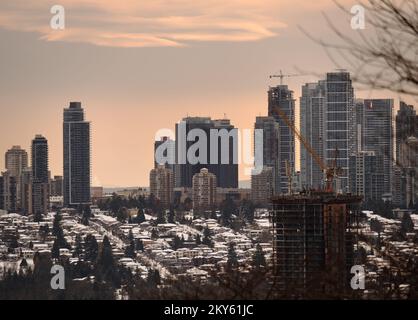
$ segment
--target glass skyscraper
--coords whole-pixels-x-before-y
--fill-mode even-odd
[[[356,116],[354,100],[354,93],[350,76],[348,72],[341,70],[340,71],[327,73],[326,80],[326,96],[324,120],[325,120],[325,159],[328,166],[333,166],[336,159],[336,166],[341,168],[341,171],[336,182],[336,191],[348,192],[348,178],[349,156],[357,151]]]
[[[64,164],[64,205],[70,207],[75,207],[79,205],[88,204],[91,202],[90,187],[90,122],[85,121],[84,116],[84,111],[80,102],[70,102],[69,107],[64,109],[63,138]]]
[[[366,99],[364,102],[364,106],[363,110],[364,114],[364,125],[363,129],[364,145],[364,151],[374,151],[377,156],[382,156],[383,160],[384,182],[383,189],[385,193],[391,193],[392,181],[393,147],[393,128],[392,124],[393,118],[393,107],[394,103],[393,99]]]
[[[41,135],[36,135],[32,141],[32,145],[31,149],[32,153],[31,157],[32,163],[32,203],[33,213],[36,215],[47,214],[48,209],[49,205],[49,189],[48,156],[48,142],[46,138]]]
[[[288,182],[288,178],[286,172],[286,161],[290,167],[290,172],[293,173],[295,166],[295,138],[292,130],[280,117],[275,111],[275,108],[279,108],[286,116],[293,125],[295,124],[295,100],[293,96],[293,91],[289,90],[287,85],[279,85],[274,87],[270,87],[268,91],[268,115],[274,117],[279,124],[279,128],[280,132],[279,137],[280,138],[279,145],[279,164],[280,168],[278,176],[280,188],[278,191],[281,193],[287,193],[289,189]]]
[[[300,131],[315,152],[323,159],[324,157],[324,131],[325,85],[325,81],[320,81],[317,83],[309,83],[302,86],[302,94],[300,100]],[[302,185],[309,188],[312,187],[316,189],[320,189],[323,183],[324,177],[323,171],[313,158],[309,151],[301,144],[300,164]]]

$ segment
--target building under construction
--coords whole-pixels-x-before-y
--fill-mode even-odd
[[[308,293],[317,293],[343,292],[350,284],[350,269],[354,263],[354,252],[355,230],[361,197],[348,195],[336,195],[331,192],[320,191],[307,194],[301,194],[277,196],[272,199],[273,207],[271,215],[274,233],[273,247],[274,251],[274,258],[275,282],[277,289],[291,295],[304,295]]]

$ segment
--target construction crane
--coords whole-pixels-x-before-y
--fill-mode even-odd
[[[283,85],[283,78],[291,77],[304,76],[306,75],[300,74],[284,74],[283,75],[282,70],[280,70],[279,74],[271,75],[269,76],[270,80],[272,78],[280,78],[280,85]]]
[[[321,169],[325,174],[326,180],[326,186],[325,191],[329,192],[333,192],[333,182],[335,177],[341,173],[341,168],[337,167],[338,149],[336,149],[335,156],[331,167],[327,166],[327,165],[306,140],[296,128],[284,112],[277,107],[273,107],[272,111],[279,116],[292,131],[297,137],[306,149],[311,155],[314,160]],[[288,173],[287,165],[286,164],[286,174],[291,174],[290,169]],[[288,175],[289,183],[293,180]],[[291,187],[289,187],[289,192],[291,192]]]

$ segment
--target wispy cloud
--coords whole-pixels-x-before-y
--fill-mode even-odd
[[[196,42],[256,41],[276,36],[281,28],[287,27],[278,17],[281,5],[288,1],[266,0],[150,0],[67,0],[17,0],[11,1],[5,0],[0,3],[0,27],[12,30],[38,33],[41,40],[52,41],[83,42],[101,46],[130,47],[183,46]],[[66,30],[52,30],[49,26],[51,15],[49,11],[54,4],[64,5],[66,12]]]

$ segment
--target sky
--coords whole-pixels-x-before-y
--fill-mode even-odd
[[[286,73],[299,73],[304,75],[284,80],[294,92],[298,108],[301,84],[315,81],[336,67],[323,48],[303,34],[302,28],[318,38],[332,40],[334,36],[324,17],[324,13],[342,30],[348,33],[360,32],[350,29],[350,18],[338,9],[332,0],[203,0],[1,0],[0,8],[0,154],[17,144],[29,151],[31,141],[36,134],[43,134],[49,141],[49,162],[52,175],[62,175],[62,131],[63,109],[72,101],[81,101],[85,109],[86,117],[92,124],[92,185],[113,186],[149,186],[149,170],[153,168],[153,142],[157,131],[164,128],[174,130],[175,123],[187,116],[209,116],[213,118],[228,118],[239,129],[253,129],[255,116],[267,114],[267,87],[279,84],[278,79],[269,79],[269,75],[282,71]],[[50,27],[51,7],[58,4],[65,8],[65,30],[55,30]],[[397,105],[400,98],[391,93],[356,90],[358,98],[385,97],[394,98]],[[340,0],[349,8],[355,3],[350,0]],[[240,170],[240,180],[250,179]],[[0,160],[0,171],[4,169],[4,156]]]

